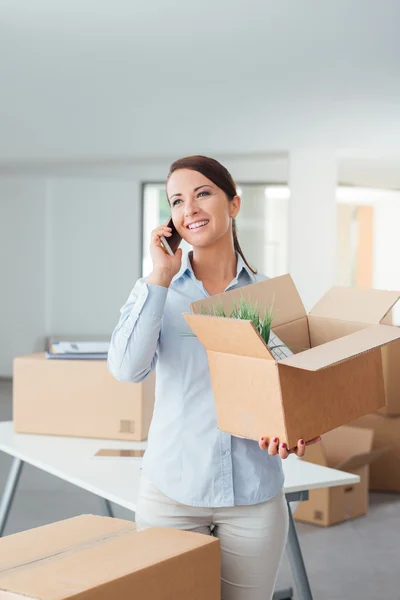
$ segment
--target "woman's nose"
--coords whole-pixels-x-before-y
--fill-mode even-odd
[[[198,207],[196,203],[194,202],[190,202],[185,205],[185,216],[188,217],[189,217],[197,213],[198,211]]]

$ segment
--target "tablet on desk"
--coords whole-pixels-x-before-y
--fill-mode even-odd
[[[142,458],[145,451],[140,449],[99,449],[95,454],[93,458]]]

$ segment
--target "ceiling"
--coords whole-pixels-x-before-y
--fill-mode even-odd
[[[241,153],[285,150],[294,146],[327,144],[340,148],[375,150],[379,153],[400,153],[400,44],[399,40],[400,4],[397,0],[338,0],[329,3],[316,0],[205,0],[201,2],[190,0],[0,0],[0,162],[7,165],[21,162],[108,159],[171,155],[189,152]]]

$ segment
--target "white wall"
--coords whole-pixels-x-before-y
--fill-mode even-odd
[[[141,272],[141,209],[140,188],[136,182],[130,181],[67,179],[58,179],[51,182],[50,191],[51,229],[50,233],[51,265],[48,284],[50,291],[50,310],[49,329],[53,334],[69,334],[109,335],[118,317],[118,311]]]
[[[46,328],[45,321],[46,300],[45,277],[46,225],[46,185],[45,180],[4,178],[0,178],[0,376],[9,376],[12,371],[12,356],[33,352],[41,347]]]
[[[374,212],[374,256],[373,275],[374,287],[381,289],[400,290],[400,193],[396,193],[393,197],[375,205]]]
[[[119,315],[119,310],[141,272],[141,208],[140,187],[139,182],[118,180],[99,180],[79,178],[20,177],[0,178],[0,376],[10,376],[12,372],[12,360],[14,356],[43,350],[46,335],[110,335]]]
[[[289,184],[291,196],[290,201],[289,234],[289,264],[290,272],[299,291],[306,309],[310,310],[323,294],[333,285],[335,277],[336,253],[336,200],[335,195],[337,182],[336,163],[336,157],[332,152],[320,150],[316,151],[298,149],[290,154],[290,171]]]

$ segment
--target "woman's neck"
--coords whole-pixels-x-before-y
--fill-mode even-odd
[[[206,248],[194,248],[191,262],[193,271],[197,279],[202,282],[215,284],[222,283],[229,283],[235,278],[237,271],[237,257],[231,240],[230,243],[216,244]]]

